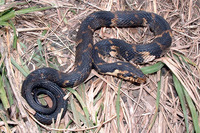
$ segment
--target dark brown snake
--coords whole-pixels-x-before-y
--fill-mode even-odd
[[[76,86],[85,81],[89,75],[93,67],[96,70],[100,73],[112,75],[133,82],[144,83],[146,80],[145,75],[141,71],[131,64],[127,62],[106,63],[102,58],[107,55],[125,59],[127,61],[133,61],[136,63],[145,63],[161,56],[164,50],[170,47],[172,41],[171,34],[171,29],[169,25],[166,20],[162,17],[156,14],[143,11],[119,11],[115,12],[104,11],[100,11],[90,14],[81,24],[79,30],[77,34],[77,43],[75,61],[74,66],[74,70],[69,73],[64,73],[60,71],[50,68],[44,68],[38,69],[30,73],[27,77],[23,83],[22,88],[22,95],[27,102],[36,112],[34,116],[37,120],[44,124],[52,124],[52,119],[56,120],[58,114],[63,107],[63,111],[62,118],[65,114],[67,109],[67,101],[63,99],[65,94],[61,88],[72,87]],[[94,31],[103,27],[109,27],[107,28],[116,27],[122,28],[137,27],[143,27],[148,25],[150,29],[154,34],[155,38],[151,43],[145,44],[128,44],[122,40],[114,39],[109,39],[98,42],[96,45],[93,45],[93,35]],[[45,94],[49,96],[53,102],[53,106],[49,107],[48,105],[42,105],[38,99],[39,94]]]

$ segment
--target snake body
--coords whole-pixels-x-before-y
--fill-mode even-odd
[[[119,58],[123,58],[127,61],[133,61],[136,63],[145,63],[161,56],[164,50],[170,47],[172,41],[171,36],[171,29],[169,25],[165,19],[158,15],[153,13],[142,11],[119,11],[115,12],[103,11],[99,11],[91,14],[82,22],[78,31],[76,43],[77,43],[75,61],[74,66],[74,70],[69,73],[64,73],[54,69],[50,68],[41,68],[36,70],[32,72],[28,75],[23,83],[22,88],[22,95],[27,102],[36,112],[34,116],[37,120],[44,124],[52,124],[52,119],[56,120],[58,114],[63,107],[62,116],[63,117],[67,109],[67,101],[63,98],[65,94],[61,88],[72,87],[76,86],[85,81],[89,75],[93,67],[96,70],[100,73],[106,74],[113,75],[126,80],[133,82],[144,83],[146,79],[144,74],[141,71],[131,64],[127,62],[106,63],[102,58],[107,55],[111,56],[115,56]],[[143,27],[148,25],[150,29],[154,33],[155,39],[151,43],[145,44],[134,44],[132,45],[127,43],[122,40],[114,39],[109,39],[98,42],[96,45],[93,45],[93,35],[94,31],[99,29],[102,27],[109,27],[107,28],[116,27],[122,28],[135,27]],[[47,105],[42,105],[39,101],[37,96],[41,94],[47,94],[51,99],[53,104],[51,108]]]

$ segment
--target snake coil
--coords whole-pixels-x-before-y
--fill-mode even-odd
[[[141,71],[131,64],[127,62],[106,63],[102,58],[107,55],[111,56],[115,56],[119,58],[123,58],[127,61],[133,61],[136,63],[145,63],[150,61],[161,56],[164,50],[170,47],[172,41],[171,36],[171,29],[169,25],[165,19],[160,16],[156,14],[143,11],[119,11],[115,12],[103,11],[99,11],[91,14],[81,23],[77,36],[76,56],[75,57],[74,70],[69,73],[64,73],[54,69],[50,68],[41,68],[36,70],[32,72],[28,75],[23,83],[21,92],[23,97],[27,102],[36,112],[34,116],[37,120],[44,124],[52,124],[52,119],[56,120],[58,113],[63,109],[62,118],[65,114],[67,109],[67,101],[63,98],[65,94],[61,88],[69,87],[73,87],[78,85],[83,82],[90,74],[92,67],[100,73],[112,75],[133,82],[144,83],[146,79],[144,74]],[[154,34],[155,38],[151,43],[145,44],[129,44],[121,40],[115,39],[111,39],[103,40],[99,42],[95,45],[93,45],[93,35],[94,31],[102,27],[117,27],[121,28],[136,27],[143,27],[148,25],[150,29]],[[49,96],[53,103],[51,107],[41,104],[37,97],[42,94]]]

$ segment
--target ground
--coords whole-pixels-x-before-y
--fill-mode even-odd
[[[200,2],[196,0],[113,0],[33,0],[22,5],[16,4],[22,1],[9,1],[3,2],[0,11],[2,12],[13,7],[11,10],[16,11],[33,7],[52,7],[48,9],[24,14],[22,13],[12,17],[8,22],[14,26],[16,30],[11,26],[5,25],[0,27],[1,41],[0,49],[1,55],[1,78],[0,76],[1,97],[0,128],[2,132],[45,132],[61,130],[67,132],[77,131],[82,132],[131,132],[136,133],[140,132],[165,133],[199,132],[199,117],[200,107],[199,108],[200,97],[199,93],[200,85]],[[27,74],[36,69],[43,67],[51,67],[66,72],[70,71],[73,67],[76,42],[76,34],[83,19],[91,13],[100,10],[114,11],[135,10],[142,10],[156,13],[165,18],[172,28],[172,46],[165,53],[163,57],[143,65],[138,65],[147,75],[147,82],[144,84],[135,84],[110,76],[102,75],[93,70],[88,78],[82,85],[73,88],[78,93],[74,93],[65,88],[68,101],[68,111],[63,119],[51,125],[44,125],[37,123],[31,115],[34,111],[27,105],[25,100],[21,96],[21,86]],[[150,42],[154,37],[147,27],[143,28],[102,28],[94,33],[94,44],[100,40],[110,38],[116,38],[124,40],[128,42],[137,44]],[[111,62],[117,59],[108,58],[106,61]],[[17,36],[16,47],[14,46],[15,39]],[[3,25],[1,17],[0,24]],[[158,68],[156,72],[153,71]]]

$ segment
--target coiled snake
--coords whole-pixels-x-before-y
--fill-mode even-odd
[[[99,11],[91,14],[81,23],[77,36],[76,56],[75,57],[74,70],[69,73],[64,73],[54,69],[50,68],[41,68],[34,71],[29,74],[23,83],[22,88],[22,95],[27,102],[36,112],[33,116],[43,124],[50,124],[52,121],[52,119],[56,119],[58,114],[63,107],[63,111],[62,118],[65,114],[67,109],[67,101],[63,99],[65,94],[61,88],[69,87],[73,87],[78,85],[83,82],[88,77],[93,67],[96,70],[100,73],[112,75],[133,82],[144,83],[146,79],[144,74],[141,71],[131,64],[127,62],[123,62],[107,63],[101,58],[106,55],[115,56],[119,58],[123,58],[127,61],[133,60],[136,63],[145,63],[154,59],[160,57],[163,51],[170,47],[172,41],[171,36],[171,29],[169,25],[165,19],[160,16],[156,14],[143,11],[119,11],[115,12],[103,11]],[[143,27],[148,25],[150,29],[154,34],[155,38],[151,43],[145,44],[135,44],[131,45],[121,40],[115,39],[109,39],[98,42],[96,45],[93,45],[93,35],[94,31],[102,27],[117,27],[121,28],[136,27]],[[47,106],[41,104],[37,98],[39,94],[44,94],[48,95],[51,99],[53,103],[52,107]]]

